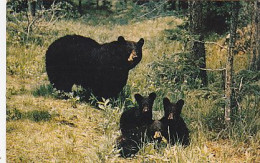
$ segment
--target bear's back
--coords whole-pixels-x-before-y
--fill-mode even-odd
[[[101,47],[101,45],[94,40],[90,38],[77,35],[67,35],[65,36],[60,38],[53,42],[49,47],[46,54],[46,60],[50,55],[52,59],[59,56],[65,57],[69,57],[73,54],[75,55],[80,54],[84,54],[89,53],[93,50]]]
[[[131,130],[135,130],[136,127],[138,127],[139,121],[140,116],[139,118],[136,114],[137,110],[138,112],[137,108],[130,108],[130,109],[123,112],[120,119],[120,128],[123,134],[125,133],[123,132],[131,132]]]

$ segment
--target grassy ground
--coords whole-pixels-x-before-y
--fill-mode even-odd
[[[24,37],[16,37],[9,31],[7,35],[7,132],[7,162],[131,162],[260,162],[260,148],[259,117],[253,116],[251,126],[245,122],[239,130],[240,134],[235,129],[228,131],[211,129],[208,124],[207,117],[212,117],[212,111],[217,110],[221,111],[221,107],[216,105],[216,100],[212,98],[204,98],[196,91],[185,91],[185,102],[183,114],[191,132],[191,145],[186,148],[179,146],[168,146],[164,143],[160,149],[154,149],[153,143],[145,145],[134,158],[125,159],[118,157],[118,152],[113,148],[116,137],[120,135],[119,128],[119,119],[123,109],[122,105],[115,106],[106,105],[101,109],[97,109],[86,102],[80,102],[72,98],[67,100],[56,98],[52,91],[48,92],[45,86],[49,84],[45,68],[45,53],[49,45],[56,39],[67,34],[77,34],[93,38],[100,43],[115,41],[120,34],[128,40],[138,41],[142,37],[145,41],[143,52],[143,58],[140,64],[130,72],[128,83],[132,93],[128,100],[133,100],[133,94],[138,92],[145,95],[153,91],[159,91],[145,75],[152,73],[149,64],[165,54],[170,54],[182,50],[182,44],[176,41],[170,41],[166,39],[165,29],[173,29],[184,21],[175,17],[167,17],[130,23],[126,25],[113,25],[113,24],[94,26],[82,21],[59,21],[52,25],[39,28],[39,38],[22,44],[20,39]],[[208,68],[220,68],[219,60],[225,60],[226,51],[220,52],[212,45],[207,45],[208,54],[207,59]],[[243,109],[259,108],[259,104],[254,103],[251,96],[241,104]],[[162,108],[161,101],[163,97],[157,97],[155,113],[162,114]],[[244,68],[245,58],[240,56],[235,61],[238,69]],[[42,96],[37,96],[33,93],[41,87],[46,91]],[[256,125],[256,133],[248,136],[247,128],[253,129]],[[18,29],[15,23],[9,22],[7,29]],[[168,96],[172,95],[175,90],[169,90]],[[225,131],[227,136],[222,136]],[[23,35],[23,32],[16,35]]]

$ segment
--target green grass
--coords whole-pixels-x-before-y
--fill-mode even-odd
[[[223,91],[221,85],[221,76],[218,72],[209,74],[210,84],[207,88],[191,89],[185,82],[178,87],[168,80],[164,80],[156,76],[155,72],[162,72],[160,67],[155,71],[151,65],[155,62],[166,64],[164,57],[169,57],[178,52],[182,51],[184,47],[182,40],[170,40],[168,31],[183,23],[183,20],[173,16],[159,17],[153,19],[147,19],[131,21],[123,25],[111,22],[98,24],[85,21],[81,19],[77,20],[61,20],[52,25],[41,27],[47,22],[41,21],[33,30],[28,40],[24,39],[24,34],[16,35],[17,31],[24,32],[26,21],[19,25],[12,19],[7,22],[7,132],[7,162],[145,162],[260,162],[259,103],[259,93],[256,89],[246,94],[241,91],[240,108],[231,128],[225,129],[223,122],[223,112],[224,104]],[[84,94],[79,87],[74,87],[74,91],[65,98],[61,98],[60,94],[55,91],[49,83],[45,68],[45,53],[49,45],[56,39],[67,34],[78,34],[92,38],[101,43],[115,41],[120,34],[128,40],[138,41],[141,37],[145,39],[143,51],[143,59],[137,67],[130,71],[128,82],[119,99],[105,99],[99,103],[93,96],[87,103],[83,98]],[[155,118],[160,118],[163,113],[162,99],[166,96],[173,101],[183,98],[185,102],[182,114],[191,132],[191,145],[185,148],[178,145],[172,146],[163,143],[158,149],[154,149],[154,143],[146,144],[135,157],[127,159],[118,157],[118,152],[114,147],[116,137],[120,135],[119,126],[119,119],[122,111],[135,105],[134,94],[139,93],[146,96],[153,91],[157,93],[154,108]],[[208,68],[219,68],[225,64],[225,56],[215,45],[206,45],[207,53],[207,62]],[[245,73],[238,77],[238,81],[244,78],[242,88],[256,88],[260,85],[254,73],[251,77],[247,79]],[[235,68],[236,72],[246,67],[247,61],[243,55],[235,58]],[[170,67],[175,60],[166,60]],[[169,70],[167,77],[173,76]],[[252,79],[253,83],[248,82]]]

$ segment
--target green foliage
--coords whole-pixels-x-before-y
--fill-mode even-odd
[[[165,55],[161,58],[151,64],[151,67],[153,71],[153,76],[151,76],[153,79],[155,83],[154,83],[158,88],[175,89],[179,90],[183,89],[186,90],[189,88],[199,88],[200,86],[200,81],[198,78],[199,73],[199,69],[196,65],[195,67],[197,61],[192,60],[190,55],[192,54],[188,53],[182,52],[184,53],[176,53],[169,56]]]
[[[15,45],[24,45],[28,46],[33,45],[43,45],[46,40],[51,40],[52,37],[58,34],[57,31],[53,30],[50,31],[48,28],[54,24],[58,20],[62,18],[70,18],[68,19],[74,18],[79,16],[75,11],[73,5],[65,1],[62,1],[51,5],[49,9],[44,9],[44,8],[37,10],[36,16],[32,17],[28,14],[27,6],[23,6],[21,10],[20,8],[18,12],[17,10],[20,6],[16,6],[16,3],[23,3],[24,0],[20,0],[18,1],[13,1],[7,4],[7,18],[6,16],[7,22],[7,46]]]
[[[44,111],[34,110],[32,111],[26,112],[24,116],[29,119],[36,122],[43,121],[49,121],[51,118],[51,116],[48,111]]]
[[[238,93],[240,94],[241,98],[244,96],[248,95],[252,95],[259,96],[260,94],[260,88],[259,84],[260,78],[260,72],[257,71],[243,70],[236,74],[235,77],[235,87]]]
[[[221,107],[216,107],[216,104],[215,106],[213,105],[210,110],[209,113],[204,115],[202,119],[203,120],[203,124],[205,124],[205,127],[209,129],[209,130],[215,132],[213,133],[218,133],[222,131],[224,129],[225,129],[224,112],[224,107],[220,108]]]
[[[18,120],[22,118],[22,113],[18,110],[16,108],[12,109],[7,108],[6,111],[6,119],[7,121],[14,120]]]
[[[136,106],[136,104],[134,102],[133,98],[131,98],[132,94],[132,90],[129,85],[126,85],[120,93],[119,92],[118,98],[114,99],[111,99],[112,105],[112,106],[116,107],[116,106],[120,108],[121,111],[125,110],[126,108],[130,108]]]
[[[16,108],[12,109],[7,108],[7,111],[6,116],[7,114],[6,120],[8,121],[12,120],[29,119],[29,120],[37,122],[42,121],[49,121],[51,118],[51,116],[48,111],[39,110],[35,110],[31,111],[23,112],[17,109]]]
[[[104,133],[107,134],[113,129],[113,130],[117,128],[117,125],[119,121],[119,117],[118,115],[122,110],[122,109],[118,107],[114,107],[110,101],[110,99],[104,99],[103,97],[102,101],[100,101],[96,104],[98,104],[98,108],[104,111],[104,116],[105,118],[104,123],[100,124],[100,125],[102,128]]]
[[[36,97],[42,96],[45,97],[57,97],[57,93],[55,93],[55,91],[52,85],[50,84],[45,84],[41,85],[37,88],[32,91],[32,95]]]
[[[26,11],[28,5],[26,4],[29,3],[25,0],[9,0],[7,3],[7,8],[11,10],[13,11],[11,12],[15,12],[17,13],[22,11]]]
[[[177,26],[176,28],[172,29],[166,29],[165,32],[166,35],[169,40],[173,40],[178,41],[186,45],[188,43],[189,39],[190,35],[189,37],[188,27],[188,23],[187,21],[182,24]]]

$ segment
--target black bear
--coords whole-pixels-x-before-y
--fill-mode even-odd
[[[117,143],[118,148],[122,148],[120,152],[121,156],[126,157],[130,156],[133,154],[137,153],[140,147],[145,135],[143,134],[145,133],[147,128],[153,123],[152,116],[152,109],[154,101],[157,95],[153,92],[154,93],[150,93],[148,97],[144,97],[139,94],[135,94],[135,98],[139,106],[137,107],[131,108],[123,113],[120,118],[120,128],[122,135],[118,140]]]
[[[137,42],[129,41],[125,40],[123,36],[119,36],[117,41],[109,42],[111,43],[99,44],[93,39],[77,35],[66,35],[53,42],[49,47],[46,53],[46,69],[50,82],[56,89],[67,92],[70,92],[73,84],[81,85],[84,89],[90,89],[96,96],[105,98],[116,97],[126,84],[127,82],[129,70],[135,67],[142,59],[142,47],[144,43],[144,39],[142,38]]]
[[[154,141],[160,143],[163,138],[163,132],[164,134],[167,129],[166,127],[161,120],[154,120],[152,124],[148,127],[147,134],[148,137],[150,141]]]
[[[182,99],[180,100],[176,103],[171,103],[169,99],[168,98],[164,98],[163,100],[164,110],[164,117],[160,120],[167,128],[168,129],[164,130],[163,135],[172,145],[178,142],[183,145],[185,146],[189,145],[190,141],[189,140],[189,131],[182,117],[180,116],[182,108],[184,104],[184,102]]]
[[[144,97],[139,94],[135,94],[135,98],[137,102],[138,106],[138,108],[135,107],[128,110],[124,111],[120,118],[120,129],[123,135],[127,135],[130,133],[131,133],[142,126],[149,125],[153,122],[152,117],[152,109],[154,101],[156,97],[156,95],[153,91],[153,93],[150,93],[148,97]]]
[[[119,136],[116,140],[116,148],[120,150],[119,152],[120,156],[126,158],[126,157],[130,157],[138,152],[141,147],[142,143],[140,137],[140,135],[134,134],[132,135],[123,135]]]

